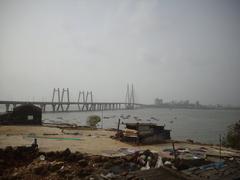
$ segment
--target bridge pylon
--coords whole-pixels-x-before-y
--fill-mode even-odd
[[[126,109],[134,109],[135,98],[134,97],[134,88],[132,83],[131,88],[131,90],[129,84],[127,84],[127,89],[125,101],[126,105]]]
[[[56,112],[54,111],[59,111],[60,107],[62,111],[68,111],[70,104],[70,97],[69,88],[63,88],[61,92],[60,93],[60,88],[54,88],[53,90],[52,103],[53,111]],[[66,104],[67,102],[67,106],[66,109],[64,109],[63,104],[63,103]],[[67,101],[64,102],[65,92],[66,94]],[[57,96],[57,101],[55,101],[55,96],[56,98],[55,93]],[[57,109],[56,107],[57,104]]]
[[[58,104],[58,108],[56,109],[56,105],[54,101],[55,101],[55,93],[57,95],[56,99],[57,97],[57,103],[61,103],[59,102],[61,102],[60,95],[60,89],[58,88],[55,89],[54,87],[53,91],[52,102],[52,108],[54,113],[57,109],[59,109],[59,104]]]
[[[79,91],[78,100],[78,104],[79,102],[78,106],[79,110],[85,111],[83,110],[86,110],[87,111],[91,109],[91,111],[94,107],[93,106],[93,95],[92,91],[87,91],[85,94],[85,91]],[[80,103],[83,104],[81,109],[80,104]]]

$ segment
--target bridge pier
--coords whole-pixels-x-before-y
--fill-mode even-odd
[[[9,110],[9,108],[10,104],[5,104],[6,110],[7,113]]]
[[[96,111],[96,104],[92,104],[93,108],[93,109],[91,110]]]
[[[56,104],[52,104],[52,109],[54,113],[56,110]]]
[[[84,111],[85,103],[82,105],[82,111]]]
[[[59,103],[59,105],[57,109],[58,112],[61,106],[62,112],[64,112],[64,108],[62,103]]]
[[[69,110],[70,104],[68,102],[66,109],[67,113]]]
[[[42,112],[46,112],[45,111],[46,104],[39,104],[40,108],[41,106]]]

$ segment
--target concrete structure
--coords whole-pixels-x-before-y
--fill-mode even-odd
[[[59,88],[54,88],[53,90],[52,101],[45,101],[47,102],[41,101],[0,101],[0,105],[5,105],[7,113],[9,111],[20,105],[31,104],[32,104],[41,108],[43,113],[44,112],[69,112],[94,111],[115,110],[133,109],[137,107],[141,106],[141,104],[137,104],[134,102],[134,98],[133,85],[132,86],[131,92],[130,93],[129,85],[127,86],[126,101],[124,102],[94,102],[93,98],[93,94],[92,91],[83,92],[85,91],[79,91],[78,99],[74,101],[70,101],[70,93],[68,88],[66,89],[63,88],[61,92]]]
[[[88,102],[51,102],[33,101],[0,101],[0,104],[5,105],[6,109],[6,113],[7,112],[11,110],[20,105],[30,104],[34,104],[36,106],[40,107],[42,110],[42,112],[72,112],[91,111],[96,111],[115,110],[133,109],[142,105],[140,104],[133,104],[129,105],[128,103],[118,102],[92,102],[94,103]],[[70,108],[75,106],[78,110]],[[50,110],[47,109],[48,106]]]

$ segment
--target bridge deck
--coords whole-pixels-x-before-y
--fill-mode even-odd
[[[77,106],[78,111],[89,111],[108,110],[128,109],[134,109],[135,106],[139,106],[140,104],[133,103],[117,102],[70,102],[66,101],[62,102],[57,102],[45,101],[47,102],[39,101],[0,101],[0,105],[5,105],[6,109],[6,111],[9,111],[10,107],[11,106],[15,107],[18,105],[29,104],[33,104],[41,107],[43,112],[46,112],[46,106],[50,106],[51,108],[50,112],[67,112],[74,111],[70,109],[70,106]],[[63,107],[66,106],[68,107]]]

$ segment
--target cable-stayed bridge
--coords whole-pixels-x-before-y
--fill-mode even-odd
[[[11,110],[16,107],[20,105],[28,104],[32,104],[38,106],[42,109],[42,112],[72,112],[93,111],[115,110],[123,110],[127,109],[131,110],[141,106],[142,104],[135,103],[134,100],[134,93],[133,84],[130,89],[129,85],[127,85],[127,90],[126,95],[125,102],[95,102],[93,99],[93,95],[92,91],[79,91],[78,98],[74,101],[70,101],[70,97],[69,88],[60,90],[60,88],[54,88],[53,90],[52,101],[0,101],[0,105],[5,105],[6,112]]]

